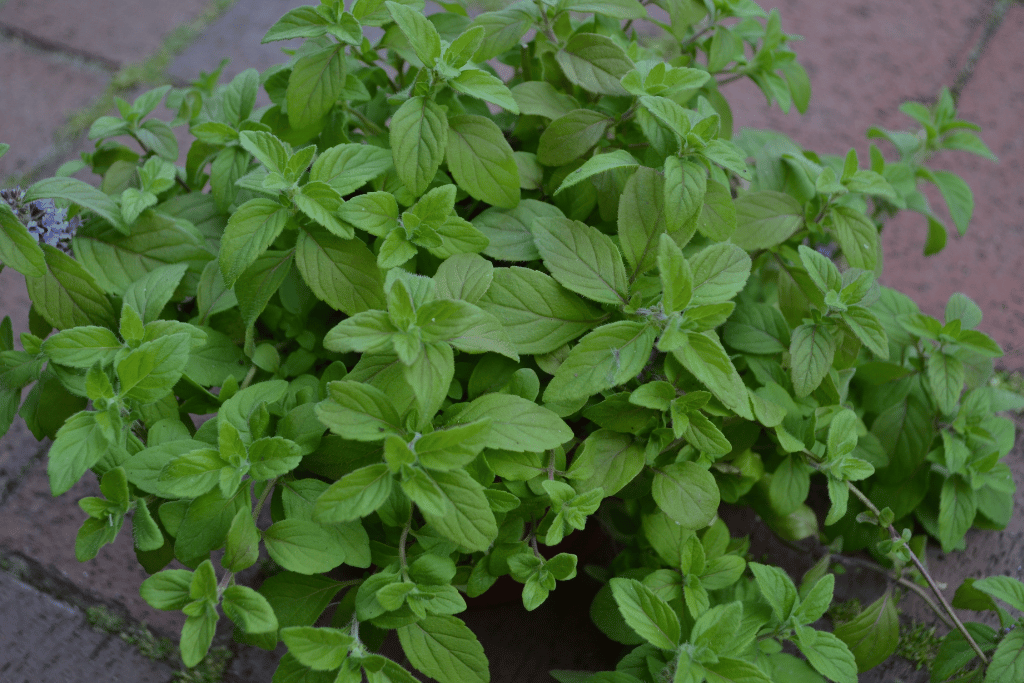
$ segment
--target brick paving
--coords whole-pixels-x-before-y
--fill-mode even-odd
[[[883,233],[886,264],[883,282],[913,296],[929,314],[939,314],[952,291],[963,291],[976,300],[985,312],[983,327],[1008,351],[999,368],[1024,370],[1024,189],[1019,181],[1024,163],[1024,134],[1019,124],[1024,106],[1024,53],[1018,47],[1024,31],[1024,6],[1002,0],[908,0],[899,4],[874,0],[777,0],[784,31],[805,36],[795,49],[809,73],[814,91],[806,116],[766,109],[762,95],[747,81],[728,85],[737,127],[772,127],[819,152],[842,154],[851,146],[866,155],[865,129],[873,124],[896,130],[912,123],[897,110],[904,100],[931,101],[943,85],[960,87],[960,115],[983,126],[982,137],[1001,161],[997,164],[962,153],[944,153],[936,166],[963,174],[975,194],[976,206],[971,228],[963,238],[953,237],[942,254],[923,258],[924,221],[912,213],[894,218]],[[91,562],[80,565],[73,556],[73,540],[83,516],[75,501],[91,493],[95,483],[83,483],[56,500],[48,495],[42,449],[19,419],[0,444],[0,672],[3,682],[170,681],[173,666],[144,658],[122,639],[90,629],[83,609],[101,605],[133,623],[146,623],[158,633],[173,634],[181,617],[151,610],[136,594],[144,573],[135,565],[128,533]],[[168,34],[215,6],[213,0],[0,0],[0,140],[14,146],[0,162],[0,184],[16,176],[38,177],[90,146],[83,138],[63,139],[59,133],[74,113],[99,101],[119,69],[139,64],[159,51]],[[569,645],[558,635],[567,632],[555,601],[546,620],[510,607],[469,616],[492,658],[495,682],[543,680],[546,668],[598,665],[586,642]],[[222,57],[232,58],[224,74],[229,77],[251,66],[262,70],[282,60],[281,44],[258,45],[265,29],[285,11],[312,0],[242,0],[228,8],[168,64],[165,77],[180,84],[216,67]],[[1018,557],[1024,540],[1024,510],[1019,509],[1009,529],[999,534],[981,531],[968,554],[929,558],[938,578],[954,584],[958,577],[989,572],[1021,576]],[[276,659],[272,653],[232,645],[235,655],[223,678],[228,681],[270,681]],[[0,317],[11,314],[16,336],[27,329],[28,301],[20,275],[8,269],[0,274]],[[540,633],[541,623],[552,644],[545,652],[517,650],[517,628]],[[906,683],[925,679],[906,668],[862,676],[863,681],[882,681],[895,674]],[[1020,443],[1010,460],[1018,481],[1024,481]],[[217,643],[229,643],[229,628],[223,619]],[[939,216],[946,212],[939,196],[928,195]]]

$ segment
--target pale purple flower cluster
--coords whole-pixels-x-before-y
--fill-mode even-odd
[[[67,220],[67,209],[56,207],[53,199],[43,199],[25,203],[26,191],[18,187],[10,189],[0,189],[0,199],[11,207],[18,218],[39,243],[45,243],[71,255],[71,240],[82,223],[78,217]]]

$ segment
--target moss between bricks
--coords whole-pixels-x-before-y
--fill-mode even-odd
[[[153,635],[146,626],[133,624],[104,606],[94,606],[86,609],[86,615],[89,622],[96,630],[120,637],[125,642],[134,647],[145,657],[159,661],[176,661],[180,665],[178,649],[170,639]],[[200,664],[191,669],[181,669],[174,674],[174,683],[215,683],[220,681],[232,657],[231,651],[224,647],[214,647]]]

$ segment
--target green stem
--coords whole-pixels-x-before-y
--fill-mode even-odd
[[[368,128],[373,134],[380,136],[385,136],[386,131],[357,110],[347,105],[345,107],[346,112],[356,117],[364,127]]]
[[[950,605],[921,561],[911,549],[907,547],[912,562],[925,579],[932,591],[938,599],[943,609],[983,663],[986,666],[989,662],[983,651],[966,628]],[[855,486],[851,482],[846,481],[848,488],[862,503],[879,518],[882,512],[874,505],[872,501]],[[887,528],[893,541],[901,541],[901,536],[891,523]]]
[[[258,368],[254,365],[252,365],[239,388],[241,390],[247,388],[251,383],[254,378]]]

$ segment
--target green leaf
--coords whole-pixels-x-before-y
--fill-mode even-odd
[[[820,291],[824,293],[831,291],[838,293],[842,290],[842,277],[838,269],[831,260],[819,252],[804,245],[799,245],[799,255],[802,263],[807,271],[808,275]]]
[[[496,352],[515,360],[519,358],[501,324],[495,316],[468,302],[456,299],[439,299],[423,305],[417,312],[417,323],[422,331],[424,341],[431,342],[443,341],[449,343],[453,348],[470,353]]]
[[[763,596],[771,607],[777,619],[782,623],[786,623],[795,608],[798,598],[796,588],[787,574],[780,568],[749,561],[748,565]]]
[[[899,621],[895,603],[891,590],[887,590],[885,594],[866,608],[851,621],[843,623],[835,628],[835,635],[846,644],[853,654],[857,664],[858,671],[862,673],[880,664],[891,656],[899,643]]]
[[[537,156],[539,163],[548,166],[563,166],[581,157],[604,137],[608,128],[614,122],[606,114],[588,109],[575,109],[552,121],[544,130],[538,143]]]
[[[222,608],[226,616],[239,626],[244,633],[276,633],[278,626],[278,622],[273,610],[264,597],[249,587],[238,585],[227,586],[224,591],[222,599]]]
[[[344,240],[324,230],[317,228],[304,228],[299,231],[295,254],[296,264],[302,277],[317,297],[336,310],[340,310],[350,316],[373,309],[384,309],[386,305],[383,289],[383,279],[373,254],[360,239]]]
[[[952,172],[940,170],[930,170],[927,178],[933,182],[939,189],[947,205],[951,217],[961,237],[966,233],[974,208],[974,198],[969,186],[961,177]]]
[[[251,477],[256,480],[265,480],[278,477],[292,470],[297,467],[302,457],[301,447],[297,443],[279,436],[256,439],[249,447],[250,473]]]
[[[385,5],[420,60],[425,66],[433,67],[441,53],[441,38],[436,28],[422,13],[397,2],[389,1]]]
[[[490,418],[491,426],[486,442],[489,448],[520,452],[540,452],[558,447],[573,437],[573,433],[566,423],[548,409],[515,395],[491,393],[477,398],[456,414],[447,424],[465,424]]]
[[[316,415],[331,431],[349,439],[360,441],[379,441],[391,434],[400,435],[404,433],[401,419],[386,394],[371,385],[345,380],[328,383],[329,399],[317,404]]]
[[[660,279],[662,284],[662,303],[663,311],[667,314],[682,310],[688,305],[692,297],[693,283],[693,274],[688,261],[684,258],[681,250],[673,239],[663,233],[659,238],[657,261]]]
[[[330,604],[338,592],[344,587],[342,583],[317,575],[309,576],[285,571],[268,578],[260,586],[259,591],[267,600],[273,609],[281,627],[298,626],[311,626]]]
[[[0,263],[10,267],[28,277],[42,277],[46,271],[46,264],[43,252],[37,241],[20,222],[7,204],[3,202],[0,206]]]
[[[310,170],[309,181],[326,183],[344,197],[392,168],[393,162],[393,153],[387,149],[367,144],[346,143],[333,146],[325,150],[314,162]],[[393,116],[392,131],[396,129]],[[343,212],[342,219],[349,220]],[[365,230],[361,225],[355,225]]]
[[[224,545],[226,537],[232,522],[239,509],[251,509],[247,488],[243,488],[229,499],[225,499],[217,488],[195,499],[189,504],[177,530],[175,542],[175,556],[188,566],[195,566],[208,558],[211,551]]]
[[[205,657],[212,643],[218,618],[215,607],[207,602],[198,616],[188,616],[182,629],[179,647],[183,664],[190,668],[199,664]]]
[[[561,8],[572,12],[591,13],[599,14],[621,20],[642,19],[647,17],[647,11],[643,5],[636,0],[569,0],[560,4]]]
[[[592,227],[579,222],[561,218],[541,218],[534,223],[535,242],[546,266],[553,277],[566,288],[595,301],[614,304],[626,303],[627,280],[620,253],[611,238]]]
[[[797,397],[807,396],[819,386],[831,367],[836,349],[836,342],[830,329],[823,324],[803,324],[793,330],[790,348],[792,380]]]
[[[811,472],[802,460],[802,456],[786,456],[773,474],[769,488],[769,498],[773,511],[780,515],[787,515],[793,512],[806,500],[810,487],[810,476]]]
[[[932,391],[932,395],[940,411],[944,414],[952,413],[959,401],[965,379],[965,368],[963,362],[952,355],[936,351],[926,359],[926,375]]]
[[[944,552],[949,552],[962,541],[965,534],[972,526],[977,509],[977,494],[968,482],[958,474],[954,474],[943,482],[940,498],[938,521],[940,541]]]
[[[263,131],[244,131],[239,134],[239,142],[242,148],[246,150],[270,171],[283,174],[287,166],[290,152],[282,141],[271,133]]]
[[[620,168],[637,168],[640,164],[630,153],[624,150],[613,150],[609,152],[598,154],[588,159],[583,165],[569,173],[564,179],[555,193],[556,195],[569,188],[593,176]]]
[[[343,44],[336,44],[300,58],[292,69],[286,92],[286,98],[289,123],[296,130],[316,125],[333,107],[340,95],[345,83],[345,50]]]
[[[1008,604],[1015,609],[1024,612],[1024,585],[1017,579],[1007,576],[993,576],[974,581],[973,587],[987,594]]]
[[[609,581],[614,599],[626,623],[639,635],[656,647],[665,650],[674,650],[679,644],[681,629],[677,615],[668,604],[660,598],[649,588],[635,579],[614,578]]]
[[[654,267],[656,263],[659,237],[667,231],[667,226],[663,178],[653,169],[641,166],[627,181],[619,202],[618,213],[618,235],[623,254],[632,269],[630,280],[634,280],[640,275]]]
[[[880,358],[889,359],[889,347],[888,338],[881,322],[873,312],[866,308],[859,306],[850,306],[841,316],[843,321],[865,345],[873,353]]]
[[[303,665],[315,671],[331,671],[339,668],[348,656],[350,647],[354,641],[353,636],[338,628],[315,628],[311,626],[292,626],[281,629],[281,636],[288,648],[289,652]]]
[[[146,342],[128,353],[116,366],[117,374],[121,382],[120,394],[143,403],[151,403],[161,398],[169,392],[181,377],[184,368],[188,361],[191,339],[187,333],[176,333]]]
[[[697,217],[696,228],[701,234],[712,240],[720,242],[729,239],[735,232],[737,225],[736,208],[728,188],[714,180],[709,179],[706,184],[707,188],[704,197],[704,202]]]
[[[999,644],[993,654],[984,679],[985,683],[996,683],[1002,681],[1014,681],[1024,679],[1024,632],[1019,628],[1007,634]]]
[[[675,463],[656,471],[652,487],[652,494],[657,505],[676,522],[688,529],[698,529],[708,525],[715,517],[720,501],[719,489],[714,477],[707,470],[692,462]]]
[[[686,337],[687,343],[683,346],[673,350],[673,356],[692,374],[724,405],[746,419],[753,420],[746,388],[743,382],[717,337],[712,330],[702,333],[688,333]]]
[[[71,416],[59,429],[48,454],[47,470],[52,493],[55,497],[67,491],[80,480],[86,470],[96,464],[107,452],[108,442],[96,420],[97,413],[89,411],[82,411]]]
[[[618,321],[595,329],[582,338],[558,368],[544,394],[545,401],[554,402],[585,398],[601,391],[625,383],[640,373],[648,362],[657,336],[657,329],[642,322]]]
[[[493,281],[494,268],[492,263],[477,254],[458,254],[448,258],[439,266],[433,278],[435,285],[435,294],[438,299],[457,299],[476,304],[488,291]]]
[[[465,471],[456,469],[449,471],[431,470],[428,476],[439,489],[439,499],[444,505],[444,510],[440,514],[434,510],[423,508],[421,510],[426,520],[438,533],[470,551],[484,551],[488,549],[498,533],[497,525],[482,486]]]
[[[604,320],[602,312],[562,287],[551,277],[540,271],[517,267],[495,269],[491,285],[479,303],[480,307],[500,319],[518,354],[540,354],[554,351]]]
[[[143,503],[139,503],[136,508],[132,520],[132,534],[135,547],[138,551],[151,552],[160,549],[165,543],[164,535],[150,513],[149,508]]]
[[[263,534],[264,543],[270,558],[287,570],[303,574],[317,574],[329,571],[339,566],[345,559],[345,549],[338,537],[345,532],[339,528],[328,528],[313,522],[296,519],[286,519],[273,523]]]
[[[229,219],[222,238],[219,261],[225,283],[228,287],[235,285],[240,275],[264,253],[281,233],[289,219],[289,212],[277,202],[269,199],[257,198],[249,201],[238,208]]]
[[[831,210],[830,215],[837,239],[850,266],[879,273],[881,269],[882,255],[878,232],[873,223],[861,213],[844,206],[837,206]]]
[[[83,181],[69,177],[54,177],[41,180],[29,187],[23,200],[27,203],[40,199],[64,199],[89,210],[101,217],[122,233],[128,234],[128,228],[123,219],[119,208],[113,198]]]
[[[801,626],[796,631],[796,639],[798,647],[815,669],[824,676],[837,683],[857,683],[857,666],[854,656],[844,642],[831,633],[817,630],[806,626]]]
[[[473,56],[475,62],[482,63],[518,45],[523,37],[540,17],[536,5],[531,2],[517,2],[503,10],[483,13],[476,17],[470,27],[484,27],[486,34],[481,46]]]
[[[93,326],[79,326],[58,333],[43,341],[41,351],[55,363],[75,368],[90,368],[97,363],[107,366],[113,363],[116,353],[122,348],[122,344],[112,332],[106,328]]]
[[[546,81],[525,81],[513,87],[511,91],[522,115],[541,116],[554,120],[580,107],[578,103],[572,96],[562,92]]]
[[[593,33],[577,33],[571,37],[562,50],[556,53],[555,57],[564,74],[569,81],[593,93],[609,95],[629,95],[620,83],[620,79],[634,68],[632,61],[609,37]]]
[[[158,319],[162,310],[170,301],[174,293],[188,269],[188,264],[184,263],[159,267],[151,271],[128,287],[123,298],[124,303],[130,306],[140,314],[143,322],[148,322]]]
[[[285,396],[289,384],[282,380],[267,380],[252,385],[244,389],[240,390],[222,404],[218,413],[218,420],[228,422],[239,432],[242,442],[248,444],[252,439],[252,431],[250,427],[250,419],[260,410],[260,406],[273,404]]]
[[[980,308],[977,304],[964,294],[958,292],[951,295],[945,309],[945,320],[947,323],[955,320],[960,320],[962,330],[968,330],[976,327],[982,322],[982,312]]]
[[[448,118],[448,123],[450,130],[447,141],[446,158],[449,170],[459,186],[475,198],[497,207],[514,208],[520,200],[520,179],[512,148],[506,140],[500,128],[491,120],[481,116],[465,114]]]
[[[340,196],[334,188],[322,182],[311,181],[300,187],[292,196],[292,202],[304,215],[333,234],[344,239],[351,239],[355,236],[353,228],[340,222],[336,216],[337,211],[341,203]]]
[[[500,78],[479,69],[466,69],[455,78],[448,81],[451,88],[459,92],[484,101],[492,103],[513,114],[520,114],[519,108],[511,92]]]
[[[233,519],[227,535],[224,555],[221,561],[222,566],[232,572],[238,572],[251,566],[259,559],[259,552],[260,536],[250,511],[243,508],[238,511]]]
[[[192,579],[192,571],[179,569],[161,571],[150,576],[141,583],[140,593],[144,600],[154,608],[167,611],[174,610],[179,610],[190,600],[189,589]]]
[[[324,35],[329,21],[318,12],[315,7],[308,6],[291,9],[269,29],[262,39],[261,43],[265,43],[296,38],[310,38]]]
[[[285,280],[294,258],[294,250],[287,251],[268,251],[260,257],[240,274],[234,288],[239,301],[239,309],[246,327],[245,352],[251,356],[254,352],[253,336],[256,320],[263,312],[272,297]]]
[[[490,679],[487,659],[482,648],[475,635],[462,621],[455,617],[430,615],[411,625],[401,627],[397,631],[404,653],[418,670],[442,683],[488,683]]]
[[[735,310],[724,327],[723,334],[725,341],[732,347],[744,352],[762,355],[776,354],[788,350],[790,343],[790,329],[780,311],[776,308],[767,304],[740,303]]]
[[[373,512],[387,500],[392,490],[393,478],[386,464],[380,463],[358,469],[344,476],[324,491],[317,500],[314,511],[315,519],[323,523],[337,523],[356,520]]]
[[[449,125],[444,111],[434,102],[423,97],[415,97],[406,101],[392,117],[390,129],[390,138],[394,159],[394,165],[399,177],[415,196],[422,194],[436,175],[448,146]]]
[[[719,657],[717,662],[703,664],[708,683],[770,683],[774,680],[768,677],[763,671],[753,664],[743,660],[726,657]]]
[[[688,259],[693,275],[693,288],[689,305],[693,306],[720,303],[730,300],[744,287],[749,277],[751,268],[751,260],[744,250],[732,243],[711,244]]]
[[[664,192],[666,217],[669,231],[680,246],[684,246],[692,236],[697,224],[693,219],[702,209],[707,188],[707,171],[703,166],[695,162],[681,159],[677,157],[668,157],[665,162],[664,170],[665,182]],[[685,233],[689,225],[688,235]]]
[[[92,275],[75,260],[54,247],[42,245],[46,268],[44,275],[40,277],[26,277],[26,287],[34,308],[48,323],[59,330],[88,325],[111,326],[115,319],[115,313],[105,293],[100,289]]]
[[[645,463],[644,449],[631,435],[618,433],[605,429],[598,429],[586,438],[573,461],[567,476],[575,481],[574,488],[582,494],[600,487],[606,496],[613,496],[633,480],[641,471]]]

